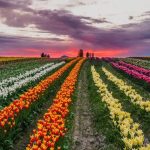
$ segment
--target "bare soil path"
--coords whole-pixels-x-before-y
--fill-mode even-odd
[[[94,130],[92,120],[92,113],[90,109],[90,98],[88,94],[88,79],[87,72],[88,62],[86,62],[83,67],[80,74],[79,78],[78,89],[78,94],[77,98],[76,107],[75,117],[74,124],[73,139],[73,143],[72,150],[100,150],[104,149],[105,145],[104,141],[104,137],[101,135],[100,135]]]

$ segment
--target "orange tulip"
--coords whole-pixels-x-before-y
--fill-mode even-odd
[[[60,90],[57,93],[56,97],[53,102],[53,103],[47,111],[48,112],[44,114],[43,119],[38,121],[36,132],[34,129],[33,135],[34,137],[37,132],[40,136],[38,138],[42,140],[42,144],[44,144],[44,146],[51,150],[53,150],[55,146],[55,144],[59,139],[62,135],[62,137],[64,136],[66,131],[67,131],[67,128],[65,128],[65,119],[69,112],[69,111],[68,107],[72,100],[71,101],[71,97],[75,89],[75,85],[77,81],[79,71],[85,59],[81,59],[75,66],[72,70],[69,75],[66,79],[62,85]],[[35,142],[32,141],[32,138],[30,138],[30,143],[27,147],[27,150],[30,149],[30,150],[32,149]],[[59,147],[56,149],[60,150],[61,148]]]
[[[21,94],[19,99],[15,100],[8,106],[1,110],[0,111],[0,128],[4,128],[6,124],[9,127],[11,127],[15,125],[15,119],[19,114],[22,110],[27,109],[28,109],[33,102],[38,100],[39,96],[42,95],[45,90],[48,89],[49,86],[63,74],[69,67],[77,61],[79,60],[78,58],[68,63],[53,74],[48,77],[40,82],[39,84],[34,87],[29,89],[28,91],[23,94]],[[12,124],[8,123],[10,119],[12,122]]]

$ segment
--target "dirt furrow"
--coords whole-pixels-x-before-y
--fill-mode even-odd
[[[103,149],[104,147],[104,139],[102,135],[97,134],[93,127],[92,120],[92,113],[90,109],[90,99],[88,93],[88,85],[87,68],[89,64],[87,63],[85,63],[81,71],[80,77],[79,77],[78,92],[77,100],[76,105],[75,119],[74,123],[73,140],[73,145],[72,150],[96,150]]]

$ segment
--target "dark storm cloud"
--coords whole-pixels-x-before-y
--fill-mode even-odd
[[[6,1],[0,1],[0,8],[12,8],[16,6],[13,4],[11,4]]]
[[[23,48],[27,48],[34,46],[36,48],[40,47],[38,43],[39,41],[40,43],[40,41],[36,39],[36,40],[32,38],[27,38],[16,36],[11,37],[13,36],[0,36],[0,39],[1,49],[9,49],[9,47],[12,47],[12,49],[15,48],[15,49],[18,48],[16,49]],[[29,47],[28,46],[29,44]]]
[[[88,26],[84,21],[81,20],[88,20],[94,22],[100,23],[104,23],[107,21],[104,19],[94,19],[89,17],[75,16],[71,14],[67,11],[63,10],[55,10],[53,11],[49,10],[33,11],[35,10],[29,11],[27,12],[29,13],[19,13],[14,10],[10,11],[8,11],[4,10],[0,12],[1,17],[5,18],[4,23],[10,26],[17,27],[23,27],[27,26],[31,24],[35,24],[35,26],[39,29],[45,30],[49,31],[53,33],[66,35],[70,35],[71,32],[75,32],[75,30],[91,29],[90,28],[92,27]]]
[[[91,5],[96,3],[97,2],[93,0],[92,2],[86,2],[74,1],[74,3],[66,5],[66,9],[68,7],[69,8],[73,7],[82,6]]]
[[[76,4],[70,4],[66,5],[66,9],[68,6],[68,8],[75,7],[78,5],[79,6],[85,6],[86,4],[82,2],[80,2]]]
[[[96,19],[89,17],[85,17],[83,16],[78,18],[86,20],[89,21],[91,21],[93,23],[111,23],[107,21],[106,18],[102,18]]]
[[[25,0],[27,1],[21,0],[0,0],[0,8],[7,9],[17,9],[18,8],[19,9],[24,8],[32,4],[32,0]]]
[[[76,16],[65,10],[34,10],[26,6],[30,5],[31,1],[28,1],[27,5],[24,6],[23,3],[6,3],[1,1],[1,7],[6,8],[0,10],[0,16],[5,19],[3,23],[8,25],[12,27],[25,27],[33,23],[39,30],[51,33],[58,35],[67,35],[72,38],[88,44],[95,48],[133,48],[137,47],[138,48],[144,46],[147,48],[150,44],[150,20],[147,19],[140,23],[130,24],[124,25],[114,29],[106,29],[94,27],[92,23],[87,22],[87,20],[94,23],[109,23],[105,18],[100,19],[96,19],[88,17],[80,16]],[[30,40],[30,38],[22,40],[18,39],[12,39],[4,38],[3,40],[1,36],[1,43],[7,43],[5,42],[16,43],[21,43],[20,45],[25,46],[23,42],[27,43],[26,46],[28,45],[31,47],[40,45],[39,41],[31,38],[31,42],[24,42]],[[19,12],[15,10],[21,10]]]
[[[133,20],[135,18],[133,16],[129,16],[129,20]]]
[[[55,47],[57,47],[56,43],[60,43],[64,41],[63,39],[57,38],[40,39],[36,38],[21,37],[19,36],[0,36],[0,42],[1,48],[0,46],[0,51],[6,49],[17,49],[15,50],[22,49],[30,49],[28,48],[41,49],[46,48],[46,49],[50,47],[50,46],[54,48]]]
[[[145,12],[138,17],[141,17],[150,16],[150,11],[147,11]]]

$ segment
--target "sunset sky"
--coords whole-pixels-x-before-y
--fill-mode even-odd
[[[98,56],[124,57],[129,56],[150,56],[150,0],[0,0],[0,56],[39,56],[41,52],[49,53],[53,57],[58,57],[62,55],[75,56],[77,55],[79,49],[81,48],[87,51],[94,52]]]

